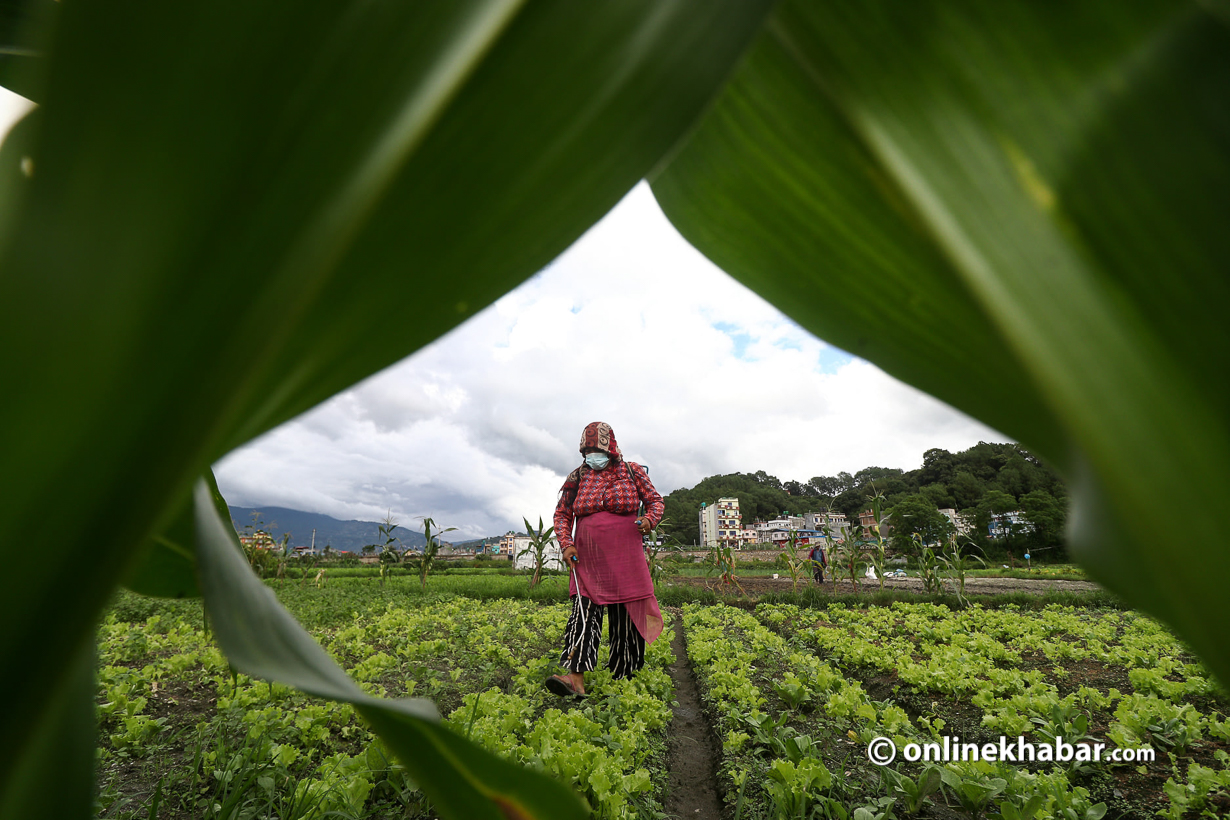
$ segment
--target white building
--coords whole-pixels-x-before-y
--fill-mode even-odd
[[[514,555],[514,569],[533,569],[535,562],[535,556],[528,552],[522,554],[530,545],[530,540],[528,536],[518,536],[518,541],[525,540],[522,544],[516,546],[517,551]],[[543,565],[544,569],[562,570],[564,568],[561,549],[553,538],[544,549],[544,560]]]
[[[775,542],[787,537],[790,531],[796,531],[805,529],[805,522],[803,516],[791,516],[787,515],[767,521],[754,522],[753,527],[757,532],[757,539],[759,543],[766,543]],[[786,533],[775,538],[773,536],[773,532]]]
[[[819,531],[806,529],[773,529],[768,534],[768,542],[777,548],[786,548],[789,544],[790,536],[794,536],[796,549],[820,543],[824,543],[826,539],[823,533]]]
[[[717,545],[739,548],[742,543],[742,526],[738,498],[723,497],[718,499],[716,504],[703,503],[699,515],[699,539],[702,546],[709,547]]]
[[[812,512],[803,514],[806,529],[815,530],[823,533],[827,532],[833,540],[844,540],[849,529],[849,524],[845,515],[839,512]]]
[[[957,536],[962,537],[968,536],[972,528],[972,526],[967,516],[963,513],[958,513],[954,508],[943,508],[938,511],[945,516],[950,522],[954,526]]]

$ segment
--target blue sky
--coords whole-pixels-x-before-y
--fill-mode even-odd
[[[755,361],[756,357],[751,351],[753,342],[758,341],[746,328],[739,324],[727,321],[714,322],[712,327],[726,335],[732,342],[731,356],[746,361]],[[855,361],[855,357],[839,348],[829,345],[822,345],[818,352],[815,368],[818,373],[834,374],[842,367]],[[772,341],[773,346],[781,350],[802,350],[802,345],[796,340],[789,338],[780,338]]]

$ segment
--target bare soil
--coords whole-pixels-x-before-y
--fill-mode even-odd
[[[688,657],[682,619],[679,611],[673,611],[675,636],[671,647],[676,659],[669,670],[675,689],[676,702],[668,740],[668,786],[665,798],[665,810],[668,816],[682,820],[722,820],[722,804],[718,790],[717,768],[719,764],[718,743],[702,708],[699,689]]]
[[[966,579],[965,588],[966,594],[1004,594],[1020,592],[1039,593],[1054,590],[1078,592],[1096,591],[1102,588],[1094,582],[1054,579],[971,578]],[[829,594],[847,594],[860,591],[865,593],[879,591],[880,581],[868,579],[860,584],[857,590],[847,579],[835,583],[829,578],[820,586],[809,578],[798,582],[799,591],[810,588]],[[737,581],[747,595],[756,596],[772,592],[788,592],[792,590],[792,581],[787,577],[781,578],[747,577]],[[921,593],[923,589],[922,582],[916,578],[885,578],[884,589],[912,590]],[[669,583],[696,586],[714,586],[716,582],[709,578],[679,576],[671,579]]]

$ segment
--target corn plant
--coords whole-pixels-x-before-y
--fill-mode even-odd
[[[391,510],[387,513],[384,521],[378,525],[380,543],[379,566],[380,583],[383,588],[386,579],[393,569],[400,562],[401,557],[393,545],[399,541],[393,533],[399,524],[392,517]]]
[[[921,535],[913,532],[911,539],[914,543],[914,550],[918,556],[919,576],[926,594],[936,594],[942,592],[943,586],[942,574],[943,562],[930,546],[924,544]]]
[[[422,588],[425,592],[427,578],[441,545],[437,536],[458,529],[453,527],[437,530],[433,535],[432,528],[436,524],[431,517],[420,517],[423,523],[425,542],[418,564],[418,569]]]
[[[971,564],[976,562],[985,567],[988,563],[979,557],[964,554],[959,546],[953,541],[948,552],[935,557],[944,565],[947,576],[954,584],[954,590],[959,603],[962,607],[967,606],[969,602],[965,595],[965,585],[967,572]]]
[[[537,529],[531,526],[527,518],[523,518],[530,541],[529,546],[516,555],[517,559],[527,554],[532,557],[534,564],[533,572],[529,581],[529,587],[532,588],[540,583],[545,557],[545,552],[552,540],[553,527],[547,527],[544,531],[542,519],[540,515]]]
[[[797,593],[798,582],[800,574],[806,565],[810,563],[809,559],[799,559],[796,552],[798,536],[796,531],[791,531],[783,547],[781,556],[784,560],[787,571],[791,578],[793,592]]]
[[[861,590],[861,581],[864,576],[868,566],[865,543],[855,535],[855,528],[852,527],[846,538],[839,542],[830,560],[830,564],[834,571],[834,588],[837,580],[838,568],[847,577],[856,591]]]
[[[649,533],[645,541],[645,552],[650,571],[651,581],[656,589],[662,579],[669,571],[662,560],[662,556],[666,553],[678,552],[683,548],[677,543],[668,543],[670,537],[666,531],[669,518],[665,517]]]
[[[1230,368],[1230,331],[1219,311],[1230,295],[1230,240],[1217,214],[1230,212],[1230,132],[1223,115],[1230,47],[1222,6],[1197,0],[1050,4],[928,0],[895,6],[756,0],[637,0],[599,4],[465,0],[440,9],[422,4],[170,3],[13,1],[0,36],[0,83],[39,103],[0,146],[0,331],[0,428],[9,434],[0,450],[0,549],[14,583],[0,601],[0,665],[21,671],[0,683],[0,808],[16,817],[85,817],[92,804],[91,630],[117,584],[171,597],[203,593],[221,645],[237,666],[343,700],[357,697],[321,655],[299,653],[294,625],[256,597],[229,596],[253,572],[222,557],[239,549],[195,498],[211,464],[232,450],[425,345],[548,264],[647,174],[666,216],[706,256],[812,331],[1023,443],[1053,463],[1075,489],[1071,551],[1098,582],[1172,624],[1224,681],[1230,680],[1230,633],[1220,628],[1230,567],[1219,510],[1230,489],[1230,401],[1222,374]],[[474,754],[417,711],[362,701],[444,817],[580,814],[579,804],[546,779]],[[372,313],[408,305],[419,318],[399,334],[371,333]],[[55,517],[68,557],[27,549],[28,534]],[[1174,510],[1193,511],[1176,532]]]
[[[716,576],[717,590],[722,592],[738,590],[740,594],[746,594],[737,578],[737,558],[734,548],[728,544],[723,544],[719,542],[712,542],[705,559],[706,573],[709,577]]]
[[[884,577],[887,566],[886,542],[879,525],[882,520],[882,510],[884,497],[881,492],[875,491],[871,498],[871,507],[876,524],[873,529],[874,539],[868,550],[868,559],[878,579],[880,590],[884,589]]]

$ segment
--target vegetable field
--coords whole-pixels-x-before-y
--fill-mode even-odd
[[[431,807],[379,739],[361,723],[351,705],[309,698],[293,689],[234,674],[201,626],[199,606],[170,607],[171,611],[131,623],[110,614],[99,629],[100,813],[115,817],[323,818],[328,817],[432,817]],[[506,600],[481,601],[449,595],[411,596],[391,583],[384,597],[403,601],[371,605],[379,588],[370,583],[337,583],[323,590],[289,588],[316,637],[370,695],[434,699],[449,726],[504,757],[542,770],[574,786],[602,818],[653,816],[658,810],[672,689],[662,668],[672,661],[669,632],[649,649],[646,668],[633,682],[616,682],[600,671],[593,682],[602,695],[569,706],[543,690],[542,680],[555,671],[568,605]]]
[[[666,817],[672,706],[672,626],[684,629],[688,655],[720,752],[712,763],[727,818],[961,817],[1060,818],[1221,816],[1230,805],[1230,706],[1206,670],[1165,629],[1137,613],[1055,606],[1027,612],[1014,605],[958,611],[931,603],[871,607],[686,604],[649,652],[646,668],[631,682],[613,682],[603,670],[591,676],[589,700],[568,703],[546,693],[541,682],[554,671],[568,608],[558,579],[549,579],[536,600],[504,598],[512,578],[459,579],[421,595],[416,579],[352,579],[313,585],[272,582],[285,604],[370,695],[430,698],[448,725],[488,750],[572,785],[601,819]],[[199,602],[154,601],[124,593],[99,627],[99,813],[110,818],[216,818],[435,817],[428,799],[349,704],[313,699],[291,688],[235,675],[205,629]],[[961,743],[993,743],[1000,735],[1046,745],[1061,735],[1069,744],[1155,750],[1152,761],[910,762],[901,754],[886,768],[869,763],[866,745],[877,736],[892,739],[897,750],[959,736]]]
[[[823,817],[964,816],[1076,818],[1221,815],[1230,805],[1230,728],[1225,697],[1180,644],[1153,621],[1137,614],[1048,607],[1039,613],[975,608],[960,612],[930,603],[858,610],[835,606],[822,610],[763,604],[752,613],[731,607],[684,607],[690,656],[722,738],[721,779],[739,798],[742,817]],[[891,738],[898,751],[910,743],[939,745],[943,736],[959,736],[961,744],[994,742],[1002,735],[1050,745],[1057,736],[1072,744],[1103,742],[1110,748],[1153,747],[1154,762],[1113,764],[1078,759],[1057,763],[962,761],[939,765],[897,759],[887,768],[870,764],[866,747],[876,737]]]

